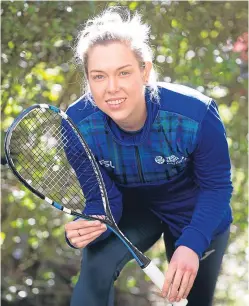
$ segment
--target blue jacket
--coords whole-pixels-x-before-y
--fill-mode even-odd
[[[231,173],[231,168],[225,130],[224,126],[220,118],[216,104],[212,99],[191,88],[174,84],[159,83],[159,102],[151,100],[149,93],[146,89],[147,118],[143,128],[139,131],[131,133],[122,130],[105,114],[87,101],[87,96],[83,96],[68,108],[67,113],[79,128],[99,163],[106,186],[112,212],[117,224],[122,214],[122,197],[127,201],[139,201],[150,207],[151,211],[168,225],[173,235],[177,238],[176,247],[182,245],[189,247],[201,257],[213,238],[226,230],[232,221],[230,202],[232,192]],[[102,214],[103,210],[96,194],[92,193],[87,200],[92,205],[87,205],[84,213],[89,214]],[[105,238],[110,232],[108,231],[101,236]]]

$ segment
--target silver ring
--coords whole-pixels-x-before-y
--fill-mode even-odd
[[[79,236],[81,236],[80,232],[79,231],[78,229],[77,231]]]

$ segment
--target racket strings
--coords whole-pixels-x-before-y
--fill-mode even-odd
[[[72,126],[67,122],[66,126],[63,125],[61,117],[57,114],[47,110],[45,112],[41,109],[35,109],[24,118],[16,127],[12,134],[12,138],[10,144],[10,154],[19,173],[31,186],[52,199],[60,203],[64,206],[75,211],[82,211],[85,205],[86,199],[99,188],[96,178],[93,171],[87,171],[92,167],[87,156],[81,153],[85,152],[76,135]],[[79,181],[82,176],[87,176],[80,185]],[[64,152],[69,148],[70,154]]]
[[[79,176],[78,174],[78,179],[80,179],[82,175],[86,174],[84,173],[89,173],[89,169],[93,168],[92,167],[91,163],[89,163],[89,159],[83,155],[75,154],[74,156],[73,153],[71,158],[68,158],[68,162],[72,165],[73,164],[75,165],[76,163],[76,168],[74,165],[74,170],[77,174],[78,170],[82,170]],[[91,186],[92,184],[92,188],[86,193],[85,192],[85,197],[87,197],[93,190],[98,185],[96,181],[95,175],[91,175],[93,176],[88,176],[88,179],[84,181],[84,184],[87,185]],[[68,143],[68,137],[66,137],[64,132],[61,132],[61,136],[62,134],[64,137],[62,142],[63,146]],[[77,165],[79,159],[80,160],[82,161]],[[85,167],[85,161],[87,161],[87,165]],[[69,144],[72,146],[73,148],[73,144]],[[84,167],[81,166],[84,165]],[[95,181],[95,184],[92,183],[94,183]]]
[[[61,182],[68,182],[68,176],[65,176],[65,169],[61,169],[61,171],[53,171],[54,164],[52,164],[47,168],[47,164],[41,163],[41,162],[44,157],[42,150],[33,151],[34,155],[37,159],[36,162],[40,163],[32,163],[32,165],[27,164],[27,160],[25,165],[24,154],[27,146],[22,146],[14,145],[18,148],[24,149],[22,155],[20,155],[20,162],[23,166],[22,169],[19,169],[20,174],[25,178],[30,176],[30,173],[32,173],[32,186],[39,191],[43,193],[48,194],[51,189],[55,190],[60,191],[64,188],[66,184]],[[44,172],[41,171],[41,167],[47,170]],[[42,175],[43,180],[41,184],[40,180]],[[20,145],[24,140],[22,137]],[[29,184],[31,180],[27,180]],[[73,189],[73,185],[71,185],[71,189]],[[53,187],[51,182],[54,182]],[[28,165],[28,168],[25,166]],[[39,155],[36,153],[40,153]],[[79,190],[74,190],[77,191]]]
[[[52,131],[53,133],[53,137],[59,140],[57,146],[61,149],[57,149],[57,153],[64,152],[64,149],[68,142],[68,137],[70,137],[70,135],[67,137],[64,130],[63,132],[63,127],[59,126],[54,130],[50,129],[46,131],[48,133]],[[75,172],[81,168],[84,163],[84,161],[88,161],[88,158],[78,154],[73,155],[72,153],[72,157],[67,161],[72,164],[73,163],[78,162],[78,159],[84,160],[78,165],[78,169],[74,167]],[[57,171],[58,173],[54,172],[54,176],[51,177],[54,181],[59,182],[59,178],[64,178],[66,183],[67,181],[67,177],[62,173],[68,173],[65,171]],[[87,166],[86,166],[78,177],[78,179],[86,172],[91,168],[91,164],[89,162]],[[86,198],[93,190],[97,185],[97,183],[94,183],[96,184],[91,186],[93,186],[85,195]],[[93,176],[90,176],[85,182],[85,184],[90,184],[93,179]],[[65,187],[65,183],[61,185],[61,187],[57,186],[53,186],[60,189],[59,190],[63,189]],[[51,169],[53,165],[47,169],[47,173],[51,173]],[[72,168],[68,167],[68,171],[72,170],[70,169]],[[69,144],[73,147],[73,143]],[[44,176],[46,176],[45,173]]]
[[[48,165],[42,162],[44,157],[43,152],[39,146],[36,146],[32,153],[34,154],[36,158],[36,162],[39,162],[39,164],[37,163],[38,164],[33,163],[32,165],[35,170],[37,170],[36,174],[40,173],[39,172],[39,170],[38,165],[43,167],[47,169],[47,171],[51,176],[51,168],[54,167],[54,164],[52,164],[48,167],[46,166]],[[26,147],[27,149],[27,144],[25,144],[25,140],[27,139],[21,138],[19,143],[21,148],[25,152]],[[21,134],[22,130],[19,126],[19,128],[18,132],[20,132],[19,135],[23,136],[26,134]],[[43,177],[46,177],[46,173],[47,172],[43,173]],[[25,155],[20,155],[20,156],[23,161],[23,156]],[[44,149],[46,150],[50,148],[46,147]],[[34,181],[36,178],[36,176],[34,176]],[[32,146],[34,145],[30,144],[31,147],[34,147]],[[24,170],[28,170],[26,169],[24,168]],[[29,148],[30,150],[30,147]],[[39,179],[39,176],[38,177]]]

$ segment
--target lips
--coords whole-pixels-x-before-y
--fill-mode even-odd
[[[106,100],[106,103],[109,105],[118,105],[122,103],[127,99],[125,98],[117,98],[115,99],[110,99]]]

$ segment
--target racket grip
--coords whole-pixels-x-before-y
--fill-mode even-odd
[[[143,268],[143,270],[157,287],[162,291],[163,285],[165,280],[165,276],[164,275],[155,264],[151,261],[147,267],[145,268]],[[183,299],[179,302],[172,302],[174,303],[167,302],[170,303],[166,306],[186,306],[188,303],[187,299]]]

